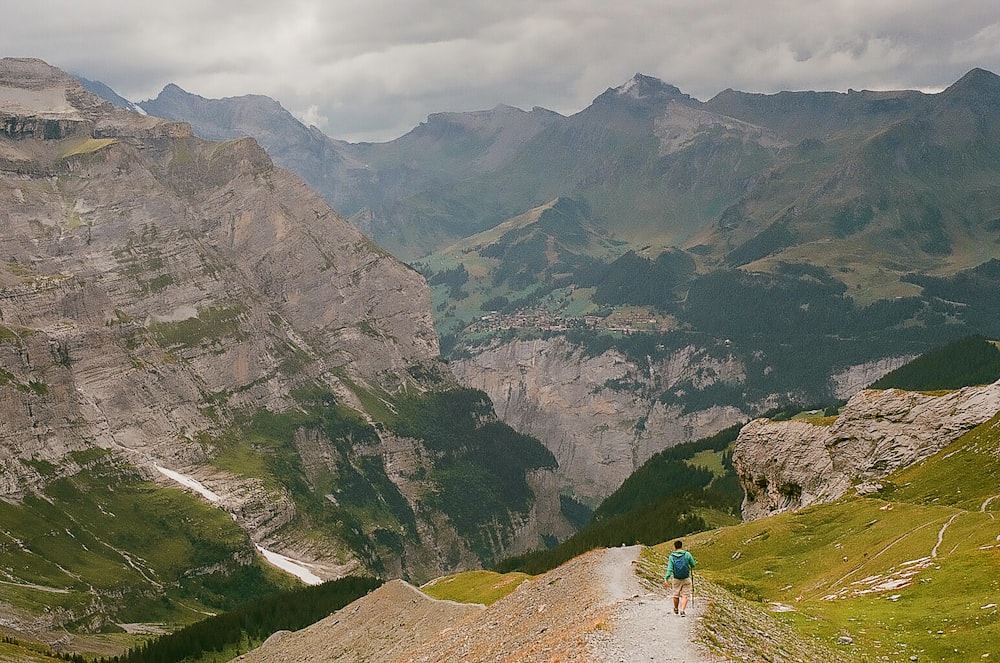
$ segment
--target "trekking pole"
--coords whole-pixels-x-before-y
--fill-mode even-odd
[[[690,574],[691,580],[691,604],[693,608],[695,601],[695,594],[694,573],[693,569]]]

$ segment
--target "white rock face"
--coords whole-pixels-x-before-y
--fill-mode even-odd
[[[933,454],[976,426],[990,419],[1000,411],[1000,382],[985,386],[969,387],[941,395],[935,395],[891,389],[862,391],[852,397],[834,423],[826,426],[800,421],[773,422],[765,419],[753,420],[742,429],[736,442],[733,463],[746,492],[743,508],[744,519],[752,519],[840,497],[857,485],[862,492],[880,478]]]
[[[743,368],[736,360],[718,361],[688,347],[649,369],[644,369],[614,350],[592,357],[560,337],[542,340],[515,341],[492,347],[469,359],[455,360],[449,366],[462,384],[483,390],[490,396],[501,419],[519,431],[535,436],[555,455],[559,465],[557,473],[563,484],[572,487],[577,498],[595,504],[619,487],[626,478],[654,454],[670,446],[707,436],[745,419],[745,415],[734,407],[715,407],[685,414],[679,406],[666,406],[656,399],[664,390],[686,379],[700,387],[719,381],[743,381]]]

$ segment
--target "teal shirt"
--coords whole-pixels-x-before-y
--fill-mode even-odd
[[[686,550],[675,550],[670,555],[668,562],[665,578],[665,580],[669,580],[673,575],[673,568],[675,556],[679,557],[686,557],[689,567],[693,570],[696,566],[695,558]]]

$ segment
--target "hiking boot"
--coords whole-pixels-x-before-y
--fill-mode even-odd
[[[677,606],[675,605],[673,609],[674,613],[677,614],[679,613],[679,610]]]
[[[686,615],[685,611],[680,611],[680,613],[679,613],[681,617],[685,617]]]

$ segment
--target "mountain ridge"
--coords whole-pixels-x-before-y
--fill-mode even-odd
[[[773,152],[788,153],[801,142],[806,147],[796,159],[853,158],[838,145],[872,136],[898,122],[930,113],[936,107],[974,101],[975,95],[958,95],[959,90],[988,86],[993,74],[974,70],[940,94],[911,91],[785,92],[770,95],[724,91],[704,103],[657,79],[641,74],[597,96],[589,106],[567,118],[545,110],[543,123],[516,127],[541,110],[500,113],[508,119],[496,120],[503,107],[469,113],[435,113],[408,134],[387,143],[347,144],[327,139],[311,146],[295,138],[296,150],[316,152],[309,165],[292,166],[326,196],[333,206],[359,221],[366,233],[397,256],[408,258],[479,231],[561,195],[576,197],[590,206],[601,223],[619,217],[607,230],[638,244],[655,232],[660,245],[713,246],[724,254],[738,249],[748,256],[728,261],[769,269],[768,253],[750,252],[747,240],[782,251],[810,241],[811,232],[797,239],[794,231],[779,245],[769,244],[778,227],[792,228],[794,217],[781,218],[781,207],[801,208],[798,215],[827,214],[826,203],[814,193],[805,198],[774,190],[775,174],[764,180],[750,171],[710,183],[730,164],[750,159],[743,141],[761,141],[756,168],[785,170],[793,163]],[[733,223],[745,231],[747,239],[712,237],[714,221]],[[661,188],[657,198],[632,190],[642,198],[626,199],[615,180],[631,188]],[[727,146],[724,138],[712,136],[713,127],[727,126],[746,137]],[[661,144],[659,157],[645,153],[656,122]],[[275,155],[291,151],[264,135],[263,127],[255,132]],[[781,203],[756,212],[746,207],[764,196]],[[551,159],[560,153],[575,162],[571,167]],[[837,186],[828,182],[817,191],[835,191]],[[499,195],[483,177],[507,191]],[[868,180],[878,183],[883,176],[867,174]],[[714,162],[698,163],[713,151]],[[747,210],[736,216],[727,212],[742,207]],[[843,171],[858,170],[847,161]],[[419,173],[406,164],[420,163]],[[826,140],[825,152],[814,149]],[[696,177],[681,172],[696,168]],[[792,250],[788,257],[803,260]],[[526,187],[525,176],[536,183]],[[624,210],[636,205],[639,213]]]

